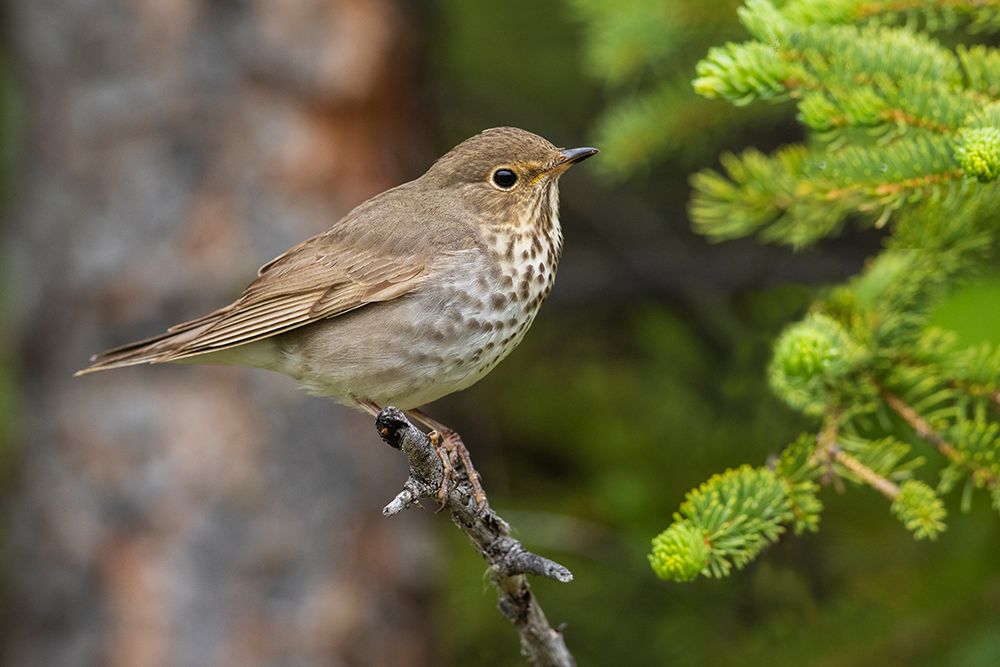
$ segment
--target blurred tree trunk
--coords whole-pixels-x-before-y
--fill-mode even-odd
[[[14,58],[27,113],[16,213],[5,229],[24,410],[12,513],[7,663],[21,666],[406,665],[432,662],[426,617],[428,541],[416,515],[388,522],[379,513],[405,475],[405,462],[378,441],[369,418],[305,396],[287,379],[259,371],[207,367],[142,367],[75,379],[70,376],[96,350],[144,336],[228,302],[253,278],[256,266],[303,238],[323,230],[360,200],[412,176],[424,161],[416,103],[417,34],[402,2],[335,0],[270,0],[215,2],[127,0],[22,0],[8,6]]]

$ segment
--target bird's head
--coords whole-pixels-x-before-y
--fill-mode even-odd
[[[597,153],[598,149],[590,147],[561,149],[536,134],[513,127],[500,127],[485,130],[459,144],[437,161],[422,178],[434,186],[456,192],[463,203],[490,220],[502,224],[520,224],[534,221],[545,208],[553,208],[557,202],[557,185],[559,177],[573,165]]]

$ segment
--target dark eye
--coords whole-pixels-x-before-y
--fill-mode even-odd
[[[518,178],[516,173],[510,169],[502,168],[497,170],[493,173],[492,180],[496,186],[502,189],[511,189],[516,183]]]

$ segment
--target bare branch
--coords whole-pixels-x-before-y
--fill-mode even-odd
[[[570,667],[576,664],[565,644],[562,633],[550,625],[532,592],[525,575],[535,574],[566,583],[574,578],[569,570],[555,562],[526,550],[517,539],[511,537],[509,524],[489,508],[488,500],[480,507],[476,505],[472,486],[464,475],[456,480],[449,480],[442,509],[449,509],[453,521],[467,536],[489,565],[489,576],[499,592],[498,608],[519,632],[522,652],[532,664],[541,667]],[[386,516],[396,515],[426,497],[435,503],[443,478],[443,465],[428,436],[413,425],[402,411],[386,406],[376,417],[377,432],[387,444],[402,451],[408,457],[410,472],[401,492],[382,510]]]

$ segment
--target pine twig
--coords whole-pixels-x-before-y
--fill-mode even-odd
[[[499,594],[498,608],[519,632],[522,652],[532,664],[541,667],[572,667],[576,664],[566,645],[561,631],[551,626],[535,598],[525,575],[530,574],[540,575],[564,583],[571,581],[573,577],[569,570],[555,562],[526,550],[517,539],[510,536],[510,525],[490,508],[487,499],[482,507],[476,507],[472,486],[465,477],[450,480],[442,508],[450,511],[453,522],[463,531],[489,565],[489,575]],[[412,424],[401,410],[386,406],[376,417],[376,428],[383,441],[408,456],[409,474],[401,492],[382,510],[385,516],[395,515],[426,498],[435,502],[444,475],[442,463],[428,436]]]
[[[970,469],[991,487],[997,486],[998,478],[990,471],[969,461],[967,457],[953,445],[945,440],[915,409],[890,391],[882,389],[882,397],[886,404],[912,428],[917,436],[936,447],[941,454],[951,461],[967,467]]]
[[[836,461],[852,472],[866,484],[881,493],[890,500],[896,500],[900,492],[899,486],[876,472],[854,457],[843,451],[838,445],[831,450]]]
[[[931,444],[938,449],[940,453],[950,460],[959,463],[964,463],[962,454],[952,445],[943,439],[919,413],[899,397],[887,390],[883,390],[882,396],[887,405],[913,429],[917,436]]]
[[[862,463],[861,461],[847,453],[838,445],[839,425],[839,412],[835,412],[828,415],[824,421],[824,425],[817,437],[817,453],[824,462],[836,461],[856,475],[861,481],[882,494],[890,500],[895,500],[900,492],[899,486]],[[840,483],[840,478],[834,474],[830,465],[825,475],[827,480],[831,479],[836,483]],[[842,486],[837,486],[838,491],[843,491]]]
[[[813,459],[819,461],[823,468],[823,473],[820,481],[825,486],[832,484],[838,493],[844,493],[844,483],[836,473],[832,464],[836,453],[839,449],[837,442],[839,431],[839,423],[840,415],[839,411],[834,411],[825,417],[823,426],[817,436],[817,447],[813,454]]]

